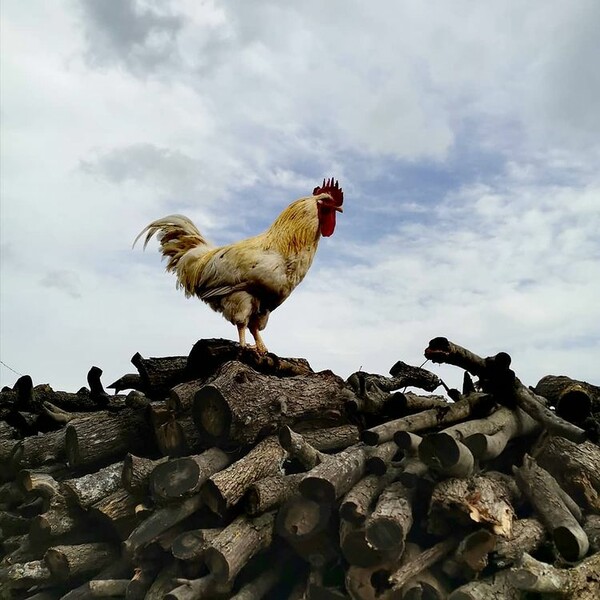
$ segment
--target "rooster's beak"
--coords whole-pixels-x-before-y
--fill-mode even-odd
[[[342,207],[334,207],[336,211],[341,212],[339,213],[343,213],[343,211]]]

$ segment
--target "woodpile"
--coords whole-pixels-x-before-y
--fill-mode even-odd
[[[137,373],[127,374],[110,386],[116,395],[105,393],[97,366],[89,370],[88,387],[74,393],[58,392],[25,376],[0,392],[0,598],[40,600],[98,598],[236,599],[385,600],[395,599],[508,600],[533,597],[592,599],[600,598],[600,387],[563,376],[546,376],[532,389],[518,379],[505,352],[485,359],[441,337],[431,341],[424,354],[431,362],[450,364],[465,371],[462,390],[450,389],[431,371],[397,362],[387,376],[358,372],[344,381],[330,371],[315,373],[305,360],[263,356],[225,340],[200,340],[187,357],[132,358]]]

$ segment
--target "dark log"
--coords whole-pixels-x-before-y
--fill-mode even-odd
[[[393,441],[389,441],[375,447],[371,447],[367,450],[366,467],[366,472],[376,474],[380,476],[384,474],[391,465],[392,461],[398,452],[398,445]]]
[[[15,507],[22,503],[25,499],[23,489],[18,485],[16,481],[11,481],[0,485],[0,505],[7,509],[10,509]]]
[[[181,383],[175,386],[170,390],[166,400],[166,406],[168,410],[177,415],[185,413],[191,410],[195,395],[206,383],[206,378],[203,378]]]
[[[410,456],[406,456],[397,464],[397,468],[400,470],[395,478],[408,488],[415,488],[424,479],[428,472],[428,466],[418,458]]]
[[[124,561],[119,559],[99,571],[90,581],[101,580],[122,579],[131,575],[130,566]],[[61,596],[61,600],[88,600],[91,596],[89,581],[86,582],[68,592],[63,596]]]
[[[418,455],[419,447],[423,438],[416,434],[405,431],[399,431],[394,436],[394,441],[399,448],[403,451],[404,456],[417,457]]]
[[[370,513],[372,506],[385,487],[391,483],[398,476],[398,468],[392,468],[382,476],[371,474],[364,477],[350,489],[341,502],[339,511],[341,518],[356,525],[362,524]]]
[[[298,493],[299,483],[305,475],[302,473],[286,475],[278,474],[262,479],[252,484],[248,489],[245,500],[245,510],[248,515],[255,516],[276,508],[280,506]]]
[[[512,569],[512,584],[519,590],[530,592],[536,592],[544,594],[556,594],[563,598],[575,600],[596,600],[600,592],[600,553],[596,553],[584,560],[572,569],[560,569],[539,561],[525,553],[522,557],[519,565]]]
[[[90,396],[92,401],[96,403],[97,407],[102,407],[106,406],[110,403],[111,399],[105,391],[101,382],[102,369],[96,366],[92,366],[87,375],[87,379],[90,390]],[[114,403],[114,398],[112,400]]]
[[[515,477],[520,489],[529,499],[540,519],[551,534],[553,540],[560,555],[568,561],[577,561],[585,556],[589,547],[589,542],[585,533],[564,500],[566,495],[557,482],[549,473],[540,467],[534,459],[526,455],[520,468],[514,468]]]
[[[582,526],[588,538],[592,552],[600,552],[600,514],[590,514],[585,517]]]
[[[397,559],[386,563],[381,563],[366,567],[360,567],[356,565],[350,565],[346,571],[345,582],[345,587],[350,596],[354,600],[388,600],[389,596],[385,593],[390,587],[387,581],[387,576],[398,568],[400,561]]]
[[[404,547],[400,546],[392,547],[389,549],[379,549],[374,547],[367,541],[365,528],[364,525],[359,525],[343,520],[340,523],[340,546],[343,556],[349,564],[365,568],[371,567],[382,564],[391,560],[398,560]]]
[[[201,507],[203,503],[199,494],[186,499],[181,502],[171,506],[166,506],[158,509],[147,518],[132,532],[123,545],[124,551],[128,556],[132,556],[136,553],[138,549],[154,540],[160,535],[176,524],[182,521],[194,513]]]
[[[327,457],[307,442],[303,436],[295,432],[289,427],[285,425],[279,430],[278,439],[282,447],[306,469],[310,470],[327,458]]]
[[[217,448],[211,448],[201,454],[170,460],[156,466],[150,476],[150,490],[154,499],[159,502],[170,501],[197,493],[209,477],[227,467],[231,462],[231,455]]]
[[[96,415],[71,422],[66,428],[65,444],[68,461],[71,466],[91,465],[120,459],[128,452],[148,451],[153,435],[141,412],[126,410],[117,415],[100,417]]]
[[[414,577],[423,571],[431,567],[443,558],[456,547],[458,541],[455,537],[451,537],[436,544],[432,547],[422,552],[416,557],[403,565],[389,576],[389,581],[392,586],[389,594],[393,598],[395,594],[401,593],[402,588]]]
[[[137,390],[131,390],[125,398],[125,407],[136,410],[147,409],[151,402],[146,395],[141,392]]]
[[[299,486],[300,493],[307,498],[319,502],[332,503],[350,490],[365,474],[366,464],[366,451],[364,447],[357,446],[332,456],[324,462],[316,466],[304,476]]]
[[[276,523],[276,529],[278,534],[290,543],[309,540],[325,530],[329,523],[332,513],[331,505],[319,503],[301,496],[295,496],[283,505],[277,514]]]
[[[231,596],[230,600],[260,600],[266,596],[279,582],[285,575],[283,569],[285,565],[281,564],[283,561],[275,559],[275,564],[264,570],[250,581],[244,584],[237,593]]]
[[[149,398],[158,400],[163,399],[171,388],[179,383],[188,379],[186,369],[188,360],[187,357],[175,357],[147,358],[142,357],[140,353],[136,353],[131,360],[132,364],[137,368],[141,378],[141,389]]]
[[[145,597],[145,600],[157,600],[177,599],[177,596],[170,596],[168,595],[178,587],[177,578],[180,574],[180,565],[176,562],[172,562],[164,567],[157,575],[154,581],[150,587]],[[181,596],[181,600],[192,600],[193,596]]]
[[[472,475],[475,470],[475,460],[469,448],[458,439],[461,436],[459,432],[445,430],[425,436],[419,447],[419,457],[423,463],[427,465],[433,472],[450,477],[468,477]]]
[[[549,375],[542,378],[533,389],[537,395],[544,397],[549,401],[550,405],[555,407],[558,415],[567,421],[581,425],[589,417],[594,413],[600,413],[600,387],[583,381],[575,380],[565,376],[555,376]]]
[[[147,390],[142,381],[141,376],[137,373],[133,374],[126,374],[111,384],[107,386],[110,389],[114,389],[115,395],[124,390],[136,390],[145,394]]]
[[[225,511],[239,502],[250,486],[257,481],[266,477],[274,475],[280,472],[280,465],[285,456],[285,451],[275,437],[269,437],[262,441],[245,456],[225,469],[211,476],[203,486],[202,494],[207,506],[216,514],[223,515]]]
[[[398,387],[403,387],[408,386],[420,388],[430,392],[435,390],[441,383],[440,378],[435,374],[421,367],[415,367],[407,364],[401,361],[397,361],[390,369],[389,373],[397,380],[402,380]]]
[[[349,424],[336,427],[313,429],[302,431],[302,435],[306,442],[310,444],[316,449],[320,451],[329,451],[340,450],[356,444],[360,441],[360,432],[357,426]]]
[[[222,339],[205,339],[197,342],[192,349],[188,358],[188,378],[193,379],[207,377],[211,375],[227,362],[236,361],[243,363],[258,372],[279,377],[287,377],[312,373],[312,369],[307,361],[301,358],[287,358],[279,357],[271,353],[260,355],[251,348],[243,348],[237,343]]]
[[[510,538],[497,537],[496,546],[492,556],[492,561],[497,567],[502,568],[509,566],[519,559],[523,552],[531,553],[536,551],[546,538],[546,532],[542,524],[536,518],[526,518],[513,521],[512,534]]]
[[[469,417],[476,411],[484,414],[491,408],[493,401],[489,395],[477,393],[466,396],[457,402],[418,413],[390,421],[363,431],[360,438],[368,445],[377,445],[392,440],[395,433],[399,431],[415,432],[451,424]]]
[[[66,498],[73,500],[82,508],[88,508],[102,499],[116,491],[120,487],[123,462],[118,462],[95,472],[81,477],[63,481],[60,486]]]
[[[210,574],[198,579],[190,580],[178,579],[176,582],[177,587],[164,596],[164,600],[216,600],[229,596],[231,585],[227,583],[220,582],[213,574]]]
[[[11,455],[10,460],[12,472],[15,473],[20,469],[33,468],[49,463],[54,463],[65,459],[65,430],[60,430],[27,437],[14,444]]]
[[[435,487],[430,501],[428,529],[432,534],[447,535],[456,530],[456,526],[467,526],[473,523],[482,523],[491,526],[493,532],[506,537],[510,536],[512,531],[512,524],[515,514],[511,502],[512,493],[509,487],[498,479],[479,475],[464,479],[452,478],[439,482]]]
[[[184,532],[177,536],[173,542],[171,548],[173,556],[178,559],[183,560],[198,560],[202,558],[205,551],[216,537],[221,533],[222,528],[212,528],[210,529],[198,529]]]
[[[138,499],[124,489],[117,489],[116,491],[102,499],[93,505],[93,512],[103,521],[112,526],[120,539],[125,540],[137,526],[139,521],[138,514],[140,508]]]
[[[504,570],[496,573],[488,578],[470,582],[456,589],[448,596],[448,600],[521,600],[521,593],[511,583],[512,575],[509,570]]]
[[[0,531],[2,532],[3,538],[6,537],[24,534],[29,530],[29,521],[16,513],[0,510]]]
[[[343,396],[344,382],[330,371],[285,378],[274,378],[263,375],[238,362],[230,362],[223,365],[211,383],[205,386],[196,394],[193,407],[194,420],[198,429],[207,442],[215,445],[255,443],[258,438],[278,430],[283,425],[295,426],[303,422],[312,422],[315,426],[336,425],[344,421],[345,408]]]
[[[191,416],[184,416],[174,420],[170,420],[165,423],[155,430],[156,440],[161,453],[165,456],[174,457],[184,456],[198,451],[205,446]]]
[[[124,458],[121,479],[122,484],[127,491],[134,495],[142,496],[149,492],[149,487],[150,475],[157,466],[167,460],[166,458],[157,460],[153,460],[128,453]]]
[[[19,563],[0,568],[0,582],[5,583],[12,589],[27,588],[37,585],[46,586],[53,582],[53,576],[44,561],[40,560],[36,560],[25,563]]]
[[[69,546],[55,546],[48,549],[44,556],[44,560],[53,576],[60,580],[69,580],[81,576],[94,574],[114,562],[119,556],[119,551],[114,545],[102,543],[92,543]]]
[[[366,539],[371,546],[383,554],[389,554],[397,549],[398,555],[402,554],[406,537],[413,523],[412,509],[411,505],[413,494],[401,482],[394,482],[387,486],[381,494],[371,515],[366,519],[365,526]]]
[[[562,437],[552,436],[547,439],[536,454],[537,463],[554,476],[564,490],[568,493],[581,505],[592,511],[600,513],[600,447],[588,441],[580,444],[576,444]]]
[[[452,555],[444,562],[443,569],[446,574],[456,579],[476,579],[479,575],[489,564],[489,554],[495,549],[497,541],[497,537],[486,529],[479,529],[467,535],[460,543]]]
[[[233,581],[237,574],[250,558],[266,548],[271,544],[273,533],[275,517],[275,512],[269,512],[254,518],[249,518],[244,515],[238,517],[215,538],[205,552],[204,559],[210,571],[219,581],[226,582]]]
[[[519,408],[511,409],[502,407],[487,417],[488,425],[492,426],[492,431],[481,431],[463,434],[464,443],[478,460],[489,460],[497,457],[503,452],[510,440],[516,437],[533,434],[540,429],[539,423]]]

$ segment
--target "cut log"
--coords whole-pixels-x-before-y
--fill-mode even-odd
[[[280,466],[285,456],[285,451],[275,437],[269,437],[262,441],[245,456],[225,469],[210,477],[202,489],[202,494],[207,506],[216,514],[221,515],[227,510],[239,502],[250,486],[260,479],[280,473]]]
[[[226,468],[231,462],[231,455],[217,448],[211,448],[201,454],[197,455],[178,458],[161,463],[155,467],[150,476],[150,490],[154,499],[160,503],[196,494],[210,476]]]
[[[168,421],[155,430],[156,441],[161,453],[165,456],[174,457],[185,456],[198,451],[205,446],[191,416],[184,416],[177,419]]]
[[[198,560],[202,558],[206,550],[217,536],[221,533],[222,528],[213,528],[209,529],[198,529],[185,532],[179,535],[173,542],[171,548],[174,557],[181,560]]]
[[[597,600],[600,594],[600,552],[592,555],[571,569],[560,569],[539,561],[525,553],[519,565],[512,569],[512,583],[518,590],[548,594],[556,594],[563,598],[574,600]]]
[[[127,452],[148,451],[153,435],[141,412],[126,410],[114,416],[95,416],[73,421],[67,426],[65,440],[66,450],[68,461],[71,466],[87,465],[91,466],[100,463],[122,458]]]
[[[108,466],[93,473],[76,478],[63,481],[60,486],[66,497],[74,501],[82,508],[88,508],[105,497],[113,493],[120,487],[121,481],[121,475],[123,468],[123,462],[119,462]]]
[[[494,533],[507,537],[511,535],[513,521],[515,514],[511,502],[512,493],[509,487],[499,480],[484,476],[477,475],[467,479],[450,478],[440,482],[435,486],[430,503],[428,529],[432,534],[447,535],[456,530],[456,526],[468,526],[474,522],[490,525]]]
[[[443,569],[446,574],[455,579],[474,579],[478,578],[480,574],[489,564],[489,554],[495,549],[498,538],[488,530],[482,528],[471,533],[462,539],[455,551],[446,560],[443,565]]]
[[[460,432],[446,430],[425,436],[419,447],[419,457],[433,472],[451,477],[468,477],[472,475],[475,469],[475,460],[469,448],[460,441]]]
[[[551,534],[553,540],[560,555],[568,561],[577,561],[585,556],[589,548],[589,543],[585,533],[564,500],[565,493],[554,478],[546,471],[540,467],[534,459],[526,455],[520,468],[513,468],[520,489],[529,499],[540,519]]]
[[[237,574],[250,558],[269,546],[272,540],[275,517],[275,512],[270,512],[251,519],[244,515],[238,517],[215,538],[205,552],[204,559],[211,573],[221,582],[229,582],[234,580]]]
[[[136,353],[131,360],[132,364],[137,368],[141,379],[141,389],[149,398],[159,400],[164,398],[167,394],[169,390],[177,384],[187,379],[187,357],[174,357],[152,358],[147,359]]]
[[[456,589],[448,596],[448,600],[521,600],[521,592],[511,584],[512,575],[508,569],[497,573],[487,578],[470,582]]]
[[[392,440],[395,433],[401,431],[417,432],[432,428],[448,425],[467,418],[476,412],[482,415],[489,411],[493,403],[492,398],[486,394],[475,393],[466,396],[457,402],[443,407],[439,407],[390,421],[363,431],[360,438],[368,445],[377,445]]]
[[[600,447],[588,441],[580,444],[576,444],[562,437],[553,436],[548,438],[536,454],[536,459],[539,465],[555,477],[563,489],[568,493],[581,505],[594,512],[600,513]]]
[[[27,437],[13,444],[10,460],[12,472],[15,473],[21,469],[38,467],[48,463],[55,463],[66,459],[65,448],[65,430],[60,430]]]
[[[497,567],[502,568],[509,566],[518,560],[524,552],[530,553],[535,552],[538,548],[546,539],[546,532],[541,522],[534,518],[526,518],[513,521],[512,534],[510,538],[498,537],[496,541],[496,547],[492,555],[492,561]]]
[[[341,502],[339,511],[341,518],[356,525],[362,524],[371,512],[372,506],[385,487],[390,484],[398,475],[398,469],[392,468],[382,476],[371,474],[364,477],[350,489]]]
[[[181,383],[175,386],[170,390],[166,400],[166,406],[169,411],[176,415],[180,415],[191,410],[195,394],[206,384],[207,378],[198,379]]]
[[[298,493],[299,483],[305,475],[302,473],[286,475],[278,474],[264,478],[252,484],[246,493],[245,508],[246,513],[251,516],[256,516],[279,507],[291,498]]]
[[[393,441],[389,441],[375,447],[370,447],[367,452],[366,465],[366,471],[380,476],[384,474],[391,465],[392,461],[398,452],[398,445]]]
[[[542,378],[534,388],[535,393],[548,399],[550,405],[556,407],[556,413],[564,419],[573,423],[581,424],[594,413],[600,413],[600,387],[583,381],[575,380],[565,376],[557,376],[549,375]]]
[[[44,560],[53,576],[60,580],[69,580],[77,577],[96,573],[116,560],[119,555],[119,551],[114,545],[101,543],[91,543],[71,546],[55,546],[48,549],[44,556]]]
[[[365,474],[366,462],[366,452],[364,447],[357,446],[332,456],[324,462],[318,465],[306,474],[300,483],[299,490],[304,497],[321,503],[332,503],[350,490]]]
[[[276,525],[277,533],[286,540],[291,543],[309,540],[326,529],[331,518],[332,512],[332,507],[327,504],[318,503],[312,500],[299,496],[294,496],[280,508],[277,514]]]
[[[263,375],[238,362],[230,362],[223,365],[211,383],[203,387],[196,395],[193,406],[193,416],[198,429],[207,442],[215,445],[232,444],[249,444],[268,433],[274,432],[284,425],[294,426],[303,422],[337,425],[344,420],[345,410],[342,395],[344,384],[340,378],[328,371],[319,373],[278,379]]]
[[[167,459],[165,458],[157,460],[153,460],[128,453],[124,459],[121,479],[123,487],[132,494],[140,496],[146,494],[149,489],[149,485],[150,475],[156,467]]]
[[[301,435],[295,432],[289,427],[284,425],[279,431],[278,437],[280,445],[308,471],[325,460],[326,456],[316,449]]]
[[[380,550],[375,548],[367,541],[365,529],[364,525],[358,525],[342,520],[340,523],[340,546],[343,556],[349,564],[365,568],[371,567],[382,564],[391,560],[396,560],[400,557],[403,546],[392,547],[386,550]]]
[[[540,424],[527,414],[518,408],[511,410],[503,406],[487,417],[488,424],[496,431],[480,431],[464,434],[464,443],[479,460],[489,460],[497,457],[503,452],[510,440],[516,437],[533,434],[540,429]]]
[[[93,513],[113,528],[121,540],[125,540],[128,537],[138,524],[139,500],[124,489],[117,489],[115,492],[103,498],[93,505]]]
[[[411,505],[413,494],[401,482],[394,482],[385,488],[379,497],[372,513],[366,520],[365,525],[366,541],[375,549],[387,556],[396,551],[399,557],[403,553],[406,537],[412,526],[413,518]]]

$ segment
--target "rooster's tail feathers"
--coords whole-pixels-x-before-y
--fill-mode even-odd
[[[153,221],[141,231],[133,242],[133,247],[141,237],[146,234],[143,246],[144,250],[151,238],[156,234],[159,241],[162,256],[168,258],[167,271],[176,271],[179,260],[190,250],[198,247],[205,246],[210,249],[210,245],[190,219],[182,215],[175,214]]]

